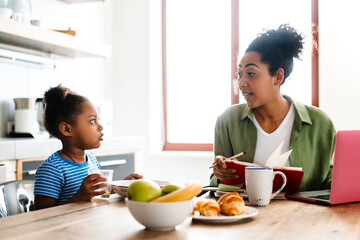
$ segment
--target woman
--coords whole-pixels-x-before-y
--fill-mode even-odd
[[[276,30],[269,30],[257,37],[248,47],[238,66],[239,71],[238,86],[247,103],[229,107],[223,114],[218,117],[215,129],[215,158],[211,185],[214,186],[227,180],[239,178],[235,170],[226,166],[225,159],[245,150],[247,154],[241,156],[237,160],[257,163],[263,165],[274,150],[284,141],[282,153],[292,149],[291,155],[287,161],[286,166],[303,167],[304,176],[299,190],[314,190],[330,188],[331,172],[332,174],[331,161],[333,155],[336,131],[329,117],[322,111],[316,107],[304,105],[293,100],[289,97],[281,94],[280,88],[293,70],[293,58],[299,58],[303,48],[303,37],[288,25],[282,25]]]

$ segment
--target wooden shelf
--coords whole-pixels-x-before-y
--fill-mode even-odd
[[[35,26],[21,23],[8,19],[4,19],[0,18],[0,43],[36,50],[48,53],[52,53],[63,56],[75,58],[78,57],[110,57],[111,48],[107,45],[78,40],[76,37],[70,35],[49,30]]]

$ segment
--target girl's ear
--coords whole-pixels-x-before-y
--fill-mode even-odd
[[[60,133],[65,136],[71,136],[72,134],[72,132],[71,125],[65,122],[60,122],[59,127]]]
[[[284,80],[284,72],[283,68],[279,68],[275,73],[274,78],[275,76],[275,85],[276,85],[280,86],[281,84]]]

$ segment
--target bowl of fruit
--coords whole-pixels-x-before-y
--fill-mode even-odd
[[[188,184],[184,187],[174,184],[168,184],[162,188],[155,182],[151,180],[140,180],[131,184],[128,189],[128,197],[126,201],[129,210],[133,217],[141,224],[150,230],[162,231],[173,230],[178,224],[182,223],[185,219],[191,215],[194,206],[193,197],[197,196],[202,190],[201,184],[196,182]]]

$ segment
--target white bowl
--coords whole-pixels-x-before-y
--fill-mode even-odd
[[[12,14],[13,10],[9,8],[0,8],[0,17],[5,18],[10,18]]]
[[[127,204],[128,208],[133,216],[139,223],[143,225],[150,230],[163,231],[171,230],[175,228],[175,226],[183,222],[192,213],[194,204],[193,201],[194,200],[173,202],[157,203],[141,202],[133,201],[126,199]]]

